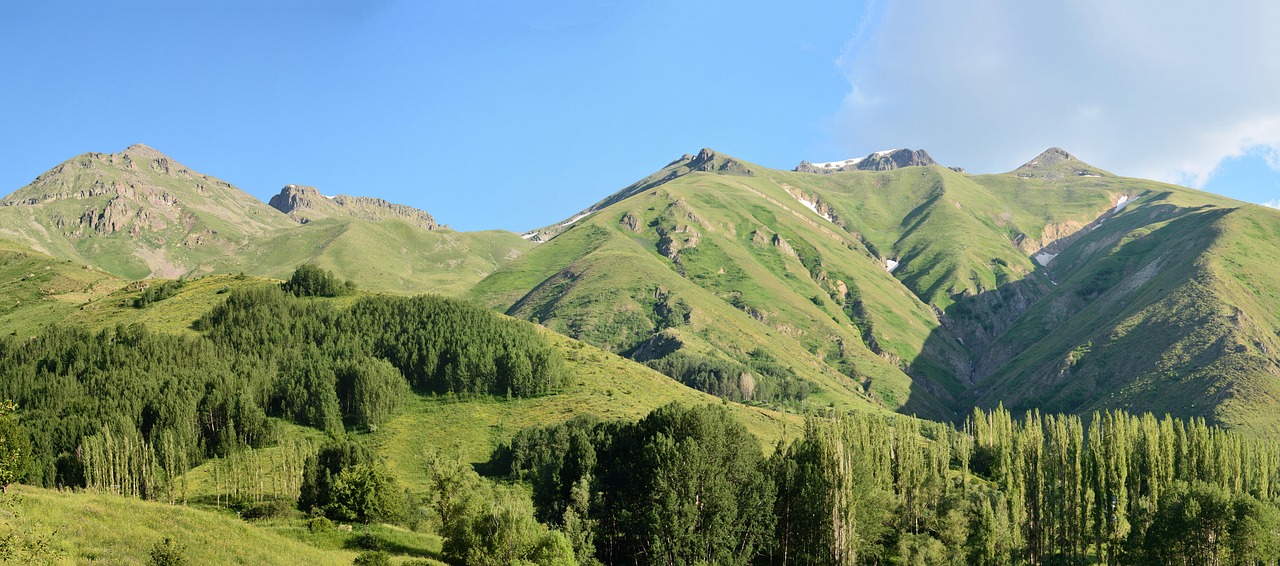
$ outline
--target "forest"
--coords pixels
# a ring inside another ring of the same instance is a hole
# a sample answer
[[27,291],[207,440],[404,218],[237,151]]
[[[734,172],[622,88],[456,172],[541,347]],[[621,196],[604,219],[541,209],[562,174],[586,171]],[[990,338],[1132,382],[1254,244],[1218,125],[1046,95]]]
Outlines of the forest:
[[[406,491],[362,435],[393,418],[412,395],[527,397],[554,395],[569,379],[561,356],[536,328],[462,301],[433,297],[360,296],[322,270],[300,271],[288,283],[236,289],[183,336],[154,333],[137,324],[95,332],[55,326],[28,340],[0,338],[0,431],[0,480],[177,502],[182,473],[212,458],[225,463],[226,502],[247,518],[305,512],[317,529],[330,522],[390,523],[443,535],[443,558],[458,564],[1275,564],[1280,556],[1280,443],[1188,420],[1112,411],[1081,416],[975,410],[960,427],[896,415],[809,409],[800,438],[765,447],[722,404],[662,406],[636,422],[585,417],[518,431],[481,466],[472,466],[458,453],[435,447],[420,456],[429,490]],[[731,396],[743,395],[743,373],[758,373],[769,398],[798,400],[806,394],[776,362],[760,356],[749,366],[675,357],[663,368]],[[267,491],[235,478],[234,468],[244,453],[279,445],[292,479]],[[285,422],[323,430],[326,440],[313,445],[283,439]],[[138,309],[167,299],[158,289]]]

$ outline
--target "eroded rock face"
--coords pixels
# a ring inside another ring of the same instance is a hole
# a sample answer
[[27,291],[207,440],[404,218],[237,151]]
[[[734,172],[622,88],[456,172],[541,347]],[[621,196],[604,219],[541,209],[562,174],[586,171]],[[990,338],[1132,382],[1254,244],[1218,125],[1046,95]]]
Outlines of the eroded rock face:
[[871,153],[864,157],[837,162],[816,164],[803,161],[793,170],[798,172],[817,173],[830,173],[850,171],[887,171],[905,167],[934,165],[936,162],[925,150],[896,149]]
[[380,198],[339,195],[331,197],[323,195],[314,187],[290,184],[285,186],[279,193],[271,198],[268,204],[301,223],[305,223],[323,218],[349,216],[374,221],[393,219],[403,220],[428,230],[434,230],[440,227],[431,215],[421,210],[409,206],[392,203]]

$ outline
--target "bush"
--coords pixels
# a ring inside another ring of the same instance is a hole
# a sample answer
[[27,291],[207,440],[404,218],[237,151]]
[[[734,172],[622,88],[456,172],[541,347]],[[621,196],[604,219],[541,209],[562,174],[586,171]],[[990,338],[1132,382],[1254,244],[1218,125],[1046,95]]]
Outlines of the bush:
[[282,284],[282,289],[286,292],[301,297],[311,296],[330,297],[335,297],[354,290],[354,284],[349,281],[343,282],[332,273],[313,264],[302,264],[295,271],[288,281]]
[[307,523],[308,530],[312,533],[317,534],[330,532],[334,530],[334,524],[327,518],[322,516],[310,519]]
[[187,562],[183,554],[183,549],[170,538],[166,538],[162,541],[153,545],[150,551],[150,559],[149,564],[153,566],[180,566],[186,564]]
[[289,502],[281,500],[273,500],[256,504],[246,509],[241,513],[241,517],[247,520],[255,520],[286,517],[292,515],[293,509],[293,505]]
[[351,539],[348,543],[349,548],[362,549],[368,551],[382,551],[386,548],[384,542],[375,535],[368,532],[362,532]]
[[385,552],[379,551],[366,551],[357,556],[353,562],[353,566],[391,566],[390,556]]

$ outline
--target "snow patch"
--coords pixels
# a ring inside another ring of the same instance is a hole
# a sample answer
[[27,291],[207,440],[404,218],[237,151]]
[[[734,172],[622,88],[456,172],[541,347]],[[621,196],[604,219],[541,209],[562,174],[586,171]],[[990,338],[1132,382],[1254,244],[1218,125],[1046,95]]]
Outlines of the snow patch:
[[850,165],[854,165],[864,160],[866,158],[853,158],[847,160],[832,162],[816,163],[810,164],[821,169],[839,169]]
[[829,214],[825,214],[819,211],[816,206],[816,201],[812,202],[796,195],[792,195],[806,207],[812,211],[830,222],[835,223],[835,220],[833,216]]
[[320,195],[327,199],[331,200],[335,198],[334,196],[322,195]]
[[556,228],[568,226],[589,215],[591,212],[585,212],[578,215],[563,223],[557,225]]
[[1122,195],[1119,199],[1112,213],[1118,213],[1124,209],[1132,201],[1128,195]]
[[888,258],[884,259],[884,267],[888,273],[893,273],[900,264],[900,261]]
[[1040,253],[1036,255],[1035,254],[1034,258],[1041,266],[1046,266],[1056,258],[1058,254]]
[[521,238],[526,239],[531,239],[537,236],[539,232],[532,232],[521,235]]

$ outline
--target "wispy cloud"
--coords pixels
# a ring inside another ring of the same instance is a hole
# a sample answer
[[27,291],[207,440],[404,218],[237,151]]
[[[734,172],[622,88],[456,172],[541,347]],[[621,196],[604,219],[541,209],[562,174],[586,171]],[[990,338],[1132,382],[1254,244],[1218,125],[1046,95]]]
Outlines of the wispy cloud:
[[1271,201],[1260,203],[1264,206],[1273,208],[1280,209],[1280,197]]
[[852,43],[840,62],[851,86],[836,120],[839,138],[851,155],[881,147],[924,147],[945,163],[983,172],[1010,170],[1048,146],[1061,146],[1093,164],[1120,173],[1201,186],[1224,159],[1259,150],[1275,157],[1280,146],[1280,34],[1274,34],[1274,22],[1280,21],[1280,3],[1235,2],[1209,11],[1188,2],[1179,7],[1163,1],[1051,3],[1047,4],[1000,0],[954,3],[907,0],[887,4],[872,36]]

